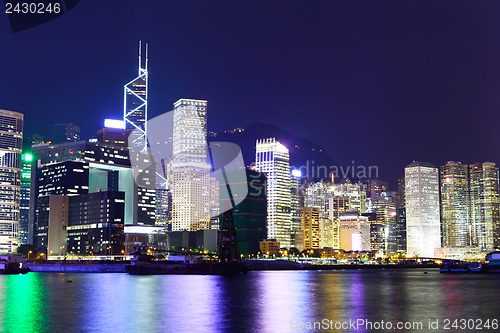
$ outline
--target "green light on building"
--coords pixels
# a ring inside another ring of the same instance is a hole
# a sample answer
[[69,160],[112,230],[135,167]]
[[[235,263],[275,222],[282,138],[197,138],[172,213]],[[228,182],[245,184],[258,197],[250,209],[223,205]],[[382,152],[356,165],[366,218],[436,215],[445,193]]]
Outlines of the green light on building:
[[26,153],[22,155],[23,161],[27,162],[31,162],[33,157],[32,154],[28,153]]

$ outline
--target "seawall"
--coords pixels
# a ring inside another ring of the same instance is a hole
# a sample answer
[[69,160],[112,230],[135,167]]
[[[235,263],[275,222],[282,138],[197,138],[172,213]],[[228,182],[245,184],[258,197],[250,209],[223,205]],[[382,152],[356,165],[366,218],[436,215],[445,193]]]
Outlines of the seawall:
[[74,263],[69,264],[63,263],[46,264],[38,263],[27,263],[26,266],[30,268],[31,272],[43,272],[66,273],[126,273],[126,263],[121,264],[121,263],[106,264],[102,263],[91,264],[81,263],[82,264]]

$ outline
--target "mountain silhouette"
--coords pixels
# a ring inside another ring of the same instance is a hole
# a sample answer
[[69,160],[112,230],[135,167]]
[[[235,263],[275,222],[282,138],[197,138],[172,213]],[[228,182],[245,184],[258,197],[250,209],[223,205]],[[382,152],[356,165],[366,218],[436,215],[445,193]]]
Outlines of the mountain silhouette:
[[329,167],[337,164],[334,160],[330,158],[322,146],[302,137],[299,137],[283,129],[269,123],[263,122],[257,122],[249,125],[244,128],[238,128],[218,133],[211,133],[209,141],[222,141],[231,142],[239,145],[246,165],[252,164],[255,160],[255,150],[257,139],[275,138],[289,149],[290,160],[290,164],[292,168],[298,169],[302,166],[324,166]]

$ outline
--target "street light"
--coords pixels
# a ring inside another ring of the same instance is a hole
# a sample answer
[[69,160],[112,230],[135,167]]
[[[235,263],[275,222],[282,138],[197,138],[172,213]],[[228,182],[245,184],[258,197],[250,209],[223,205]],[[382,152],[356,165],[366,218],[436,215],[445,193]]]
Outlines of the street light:
[[30,260],[29,256],[30,258],[30,254],[34,253],[30,250],[28,253],[28,261]]

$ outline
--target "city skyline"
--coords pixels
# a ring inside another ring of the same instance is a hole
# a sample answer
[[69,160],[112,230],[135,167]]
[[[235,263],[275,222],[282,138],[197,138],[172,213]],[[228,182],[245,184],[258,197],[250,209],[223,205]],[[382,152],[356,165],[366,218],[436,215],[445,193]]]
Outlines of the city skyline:
[[[429,161],[438,166],[453,159],[470,163],[482,161],[499,162],[495,145],[495,124],[498,101],[494,93],[499,75],[495,75],[500,51],[493,42],[500,33],[499,21],[494,19],[497,3],[480,8],[458,0],[452,7],[425,1],[410,5],[397,2],[358,5],[342,2],[320,1],[311,7],[296,1],[271,4],[258,2],[246,6],[229,5],[217,11],[209,4],[190,3],[154,5],[146,0],[141,9],[133,2],[99,3],[99,7],[115,14],[113,19],[91,13],[92,1],[80,4],[61,18],[32,29],[12,34],[2,15],[0,34],[9,52],[3,55],[11,66],[2,68],[2,76],[13,78],[2,94],[2,108],[24,113],[27,117],[25,134],[37,133],[49,138],[53,123],[72,122],[82,127],[82,137],[87,138],[100,128],[102,116],[117,119],[122,113],[123,88],[137,66],[137,58],[123,55],[137,53],[137,40],[149,42],[150,97],[149,108],[150,118],[171,110],[172,102],[182,97],[210,100],[212,110],[209,130],[218,131],[244,126],[264,117],[276,125],[321,144],[333,160],[345,165],[353,160],[360,165],[379,165],[381,179],[388,179],[393,187],[402,167],[414,160]],[[188,9],[192,16],[190,26],[174,14]],[[125,16],[152,10],[152,16],[139,15],[131,26]],[[109,27],[97,33],[89,21]],[[426,133],[417,146],[412,139],[422,132]],[[259,24],[254,23],[254,16],[260,16]],[[468,114],[474,114],[473,121],[468,121]],[[90,82],[93,88],[91,93],[87,93]],[[22,98],[27,92],[31,98]]]
[[[303,168],[290,165],[290,150],[277,139],[267,135],[257,139],[255,150],[255,170],[262,172],[267,176],[267,238],[277,240],[283,248],[303,246],[302,241],[311,244],[311,230],[298,230],[298,202],[304,199],[304,207],[319,209],[314,248],[325,248],[340,244],[340,227],[341,213],[326,212],[328,206],[335,207],[330,197],[335,194],[349,198],[348,213],[356,213],[371,226],[368,248],[360,245],[360,239],[352,240],[359,249],[363,248],[394,254],[400,245],[395,241],[404,237],[396,231],[402,229],[396,220],[398,193],[388,192],[390,188],[376,166],[376,179],[370,180],[372,174],[355,177],[355,161],[351,160],[352,176],[340,166],[341,170],[332,174],[326,165],[316,165],[317,171],[327,170],[321,182],[307,185],[305,195],[293,197],[292,189],[303,190],[300,179],[294,179]],[[470,183],[466,189],[446,188],[446,182],[433,174],[437,169],[432,167],[433,172],[424,171],[432,164],[414,161],[405,168],[406,236],[408,254],[432,257],[434,249],[444,246],[475,246],[485,250],[492,249],[498,242],[499,221],[498,216],[498,171],[491,162],[471,164]],[[207,99],[180,98],[173,105],[173,131],[170,136],[158,140],[172,143],[173,156],[162,160],[163,180],[170,179],[171,188],[151,189],[152,180],[141,164],[148,161],[148,157],[132,162],[132,168],[140,173],[143,184],[139,182],[134,187],[137,209],[134,208],[134,224],[148,226],[165,226],[165,217],[171,215],[172,220],[167,223],[170,231],[208,230],[217,227],[218,203],[217,180],[209,177]],[[138,76],[124,84],[123,101],[123,132],[117,136],[100,129],[94,142],[121,142],[122,137],[131,132],[128,142],[132,152],[137,149],[147,151],[148,126],[149,119],[161,119],[148,116],[150,93],[148,65],[149,61],[148,44],[139,40],[138,60]],[[78,147],[84,160],[88,158],[89,142],[80,134],[89,128],[72,122],[64,124],[53,124],[54,134],[52,144],[63,144],[57,148],[62,154],[50,152],[53,146],[48,144],[35,146],[38,153],[47,149],[49,163],[78,159],[68,144]],[[50,217],[42,214],[53,203],[48,198],[39,200],[37,211],[40,244],[46,245],[47,241]],[[457,221],[454,215],[462,204],[459,195],[447,202],[453,190],[467,196],[467,221]],[[159,208],[170,200],[173,208],[170,213]],[[95,146],[106,155],[108,148]],[[338,185],[334,185],[334,174],[341,181]],[[108,176],[107,171],[105,177],[110,181],[119,174]],[[23,240],[28,232],[24,227]],[[159,220],[154,215],[163,214]],[[419,167],[416,174],[412,167]],[[254,161],[246,161],[248,167]],[[399,175],[391,174],[391,180]],[[351,183],[345,176],[352,179],[355,183]],[[360,231],[362,237],[369,237]],[[43,177],[38,180],[43,184]],[[125,219],[130,221],[130,214]],[[24,217],[21,222],[26,225]]]
[[[337,185],[328,185],[321,182],[307,184],[302,213],[318,210],[318,218],[302,217],[302,230],[295,230],[294,214],[297,198],[290,201],[293,189],[301,188],[300,181],[295,185],[292,177],[299,177],[300,169],[290,169],[290,150],[274,138],[262,138],[256,142],[255,169],[267,176],[267,239],[277,241],[285,250],[294,247],[318,249],[338,247],[343,250],[356,251],[374,251],[388,255],[395,254],[400,245],[396,243],[396,195],[388,191],[387,183],[382,180],[360,179],[361,183],[351,184],[347,179]],[[470,220],[462,222],[447,218],[447,211],[455,212],[461,200],[455,198],[448,204],[452,207],[447,209],[448,190],[445,186],[449,178],[438,179],[437,168],[428,163],[415,161],[405,168],[405,185],[407,252],[410,256],[433,257],[436,249],[443,251],[444,246],[475,247],[485,251],[492,250],[498,243],[499,215],[498,188],[498,170],[492,162],[470,164],[470,189],[462,190],[470,199]],[[69,207],[76,201],[67,196],[80,195],[79,202],[94,202],[98,197],[89,191],[118,190],[118,171],[99,171],[107,184],[96,186],[92,173],[78,185],[72,184],[67,174],[62,187],[54,187],[52,175],[61,171],[49,171],[52,164],[80,158],[71,149],[76,146],[83,159],[97,160],[87,154],[94,149],[100,149],[106,157],[121,156],[107,153],[125,144],[120,140],[133,129],[124,128],[115,133],[99,130],[97,140],[80,140],[80,127],[73,123],[54,125],[54,142],[35,146],[36,159],[44,158],[48,168],[37,170],[40,199],[37,203],[36,223],[31,222],[20,234],[25,236],[35,225],[36,243],[46,248],[47,253],[66,253],[59,249],[70,249],[71,233],[53,231],[63,226],[69,231],[87,229],[74,219],[67,225],[68,217],[49,212]],[[217,221],[211,219],[211,212],[218,212],[213,196],[218,185],[209,178],[207,135],[207,101],[182,98],[174,103],[172,138],[164,138],[173,143],[171,160],[162,161],[168,171],[164,176],[173,180],[171,221],[168,228],[172,231],[191,231],[217,229]],[[123,123],[136,128],[128,140],[131,151],[137,148],[143,151],[144,143],[136,143],[147,137],[147,70],[142,69],[139,62],[139,74],[143,71],[144,78],[138,77],[125,86]],[[137,184],[137,209],[134,214],[134,225],[166,226],[164,221],[155,218],[156,210],[165,199],[164,194]],[[332,219],[326,217],[327,206],[333,207],[333,201],[329,202],[332,194],[349,197],[349,212]],[[109,248],[96,245],[82,247],[79,242],[71,246],[72,250],[93,248],[92,252],[106,252]],[[457,229],[467,229],[467,242],[452,240]],[[355,214],[358,227],[344,222]],[[115,193],[104,195],[100,200],[111,200]],[[120,240],[116,242],[115,252],[122,251]],[[66,166],[57,164],[54,170],[66,170]],[[125,193],[120,193],[117,200],[125,201]],[[129,115],[137,111],[138,116],[129,121]],[[130,94],[140,101],[129,102]],[[86,187],[91,188],[88,192],[78,193]],[[135,161],[131,167],[142,169]],[[115,219],[122,221],[126,219],[124,215]],[[438,210],[441,206],[444,211],[442,216]],[[454,163],[449,161],[442,169]],[[91,149],[90,143],[97,145]],[[98,163],[106,163],[103,158]]]
[[0,119],[0,332],[78,332],[82,331],[162,332],[423,331],[499,331],[500,253],[500,156],[498,130],[500,115],[500,1],[292,0],[238,2],[232,1],[78,0],[36,1],[5,1],[0,17],[1,60]]

